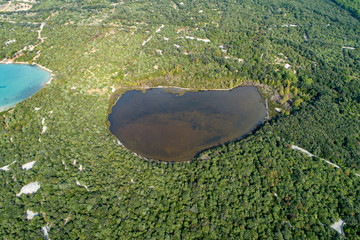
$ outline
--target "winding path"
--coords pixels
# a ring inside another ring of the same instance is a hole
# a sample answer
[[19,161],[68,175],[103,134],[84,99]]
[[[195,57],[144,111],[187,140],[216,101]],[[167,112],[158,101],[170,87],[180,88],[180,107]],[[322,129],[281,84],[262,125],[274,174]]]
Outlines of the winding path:
[[6,6],[2,9],[0,9],[0,11],[6,11],[8,9],[12,2],[10,1],[9,1],[7,6]]
[[[295,145],[291,145],[291,148],[295,150],[299,151],[309,156],[310,157],[317,157],[317,156],[311,153],[306,150]],[[341,169],[341,167],[325,159],[321,158],[318,157],[318,158],[335,167]],[[360,177],[360,174],[356,173],[354,173],[355,175]]]

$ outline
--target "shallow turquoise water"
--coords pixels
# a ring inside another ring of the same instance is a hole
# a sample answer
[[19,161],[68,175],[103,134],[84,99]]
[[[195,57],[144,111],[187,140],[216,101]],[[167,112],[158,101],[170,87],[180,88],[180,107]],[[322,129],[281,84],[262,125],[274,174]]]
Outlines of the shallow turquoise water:
[[50,79],[51,75],[50,73],[36,66],[25,65],[19,64],[0,64],[0,112],[7,108],[11,107],[38,92],[46,83]]

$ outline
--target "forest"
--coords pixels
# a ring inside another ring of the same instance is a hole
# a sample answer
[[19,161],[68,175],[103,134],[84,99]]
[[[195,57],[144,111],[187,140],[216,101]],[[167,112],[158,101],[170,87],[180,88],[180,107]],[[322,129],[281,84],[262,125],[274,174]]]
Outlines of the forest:
[[[52,70],[55,78],[37,93],[14,107],[0,114],[0,236],[7,239],[152,239],[360,239],[360,43],[359,0],[315,0],[311,1],[285,0],[254,1],[250,0],[124,0],[39,0],[26,11],[0,11],[0,58],[20,62],[37,63]],[[201,89],[230,88],[241,85],[256,85],[263,97],[269,100],[271,118],[249,135],[241,140],[206,150],[189,162],[173,163],[146,160],[121,146],[107,129],[107,113],[117,92],[142,87],[153,87],[162,85]],[[36,181],[41,185],[36,193],[17,196],[23,186]],[[341,218],[345,223],[343,233],[336,232],[331,226]],[[303,148],[315,156],[310,157],[302,152],[294,150],[293,145]],[[32,169],[25,170],[22,165],[36,160]],[[37,214],[30,220],[26,219],[28,209]],[[282,109],[280,114],[274,108]],[[1,6],[8,1],[0,1]]]
[[334,2],[338,4],[342,7],[346,9],[355,17],[359,19],[360,17],[360,1],[358,0],[334,0]]

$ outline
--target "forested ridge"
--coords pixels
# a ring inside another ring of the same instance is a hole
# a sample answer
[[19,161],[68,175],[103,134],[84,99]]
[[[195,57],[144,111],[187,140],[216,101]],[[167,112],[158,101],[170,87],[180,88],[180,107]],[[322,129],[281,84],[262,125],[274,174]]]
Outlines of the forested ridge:
[[[25,11],[9,11],[2,7],[9,1],[0,2],[0,41],[0,59],[12,59],[19,62],[35,62],[53,70],[54,79],[36,94],[0,115],[0,167],[8,166],[9,170],[1,170],[0,207],[0,235],[5,239],[38,239],[43,236],[46,228],[49,239],[320,239],[360,239],[360,89],[360,24],[351,9],[336,4],[330,0],[297,1],[293,0],[165,1],[70,0],[66,1],[40,0]],[[189,163],[164,163],[146,160],[123,148],[108,131],[106,123],[108,108],[118,90],[163,85],[200,89],[219,88],[231,88],[243,84],[256,85],[264,97],[269,100],[271,119],[244,139],[204,151]],[[35,193],[16,196],[25,185],[37,181],[42,187]],[[346,222],[343,236],[330,227],[340,219]],[[310,157],[290,147],[294,145],[306,149],[316,157]],[[36,160],[32,169],[24,170],[22,165]],[[31,220],[27,220],[27,209],[37,213]],[[275,107],[283,109],[281,113],[274,111]],[[329,164],[325,160],[337,164],[339,168]]]
[[356,0],[334,0],[334,2],[338,4],[348,10],[356,17],[359,19],[360,17],[360,1]]

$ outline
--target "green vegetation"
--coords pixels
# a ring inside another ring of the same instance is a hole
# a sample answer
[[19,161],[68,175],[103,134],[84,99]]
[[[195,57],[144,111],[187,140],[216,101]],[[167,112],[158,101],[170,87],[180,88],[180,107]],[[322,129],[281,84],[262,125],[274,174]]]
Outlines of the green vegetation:
[[350,11],[353,15],[359,19],[360,17],[360,1],[358,0],[333,0],[333,1],[341,6],[346,9]]
[[[347,239],[360,239],[360,177],[354,174],[360,174],[360,80],[360,22],[346,10],[328,0],[298,1],[293,0],[241,1],[198,0],[151,1],[70,0],[66,1],[40,0],[29,11],[0,13],[0,59],[9,58],[26,46],[33,45],[33,50],[26,49],[16,61],[34,61],[53,70],[56,78],[36,94],[0,116],[0,167],[16,162],[9,167],[11,171],[1,171],[0,206],[0,235],[9,239],[37,239],[42,236],[41,227],[48,225],[51,239],[300,239],[338,239],[340,235],[329,226],[340,218],[346,222],[344,229]],[[146,161],[121,147],[106,129],[106,115],[112,88],[125,88],[164,85],[195,88],[226,88],[252,82],[276,93],[269,104],[274,117],[246,139],[208,150],[189,163],[166,164]],[[22,186],[36,180],[42,185],[36,194],[16,196]],[[339,165],[341,170],[316,157],[311,158],[290,148],[290,144],[300,146],[320,157]],[[26,219],[26,209],[41,213],[30,221]],[[32,169],[25,171],[20,166],[31,161],[37,161]],[[275,114],[274,107],[283,108],[283,113]],[[45,23],[41,33],[42,41],[38,37],[41,23]],[[42,135],[43,118],[47,129]],[[15,38],[15,43],[4,44]]]

